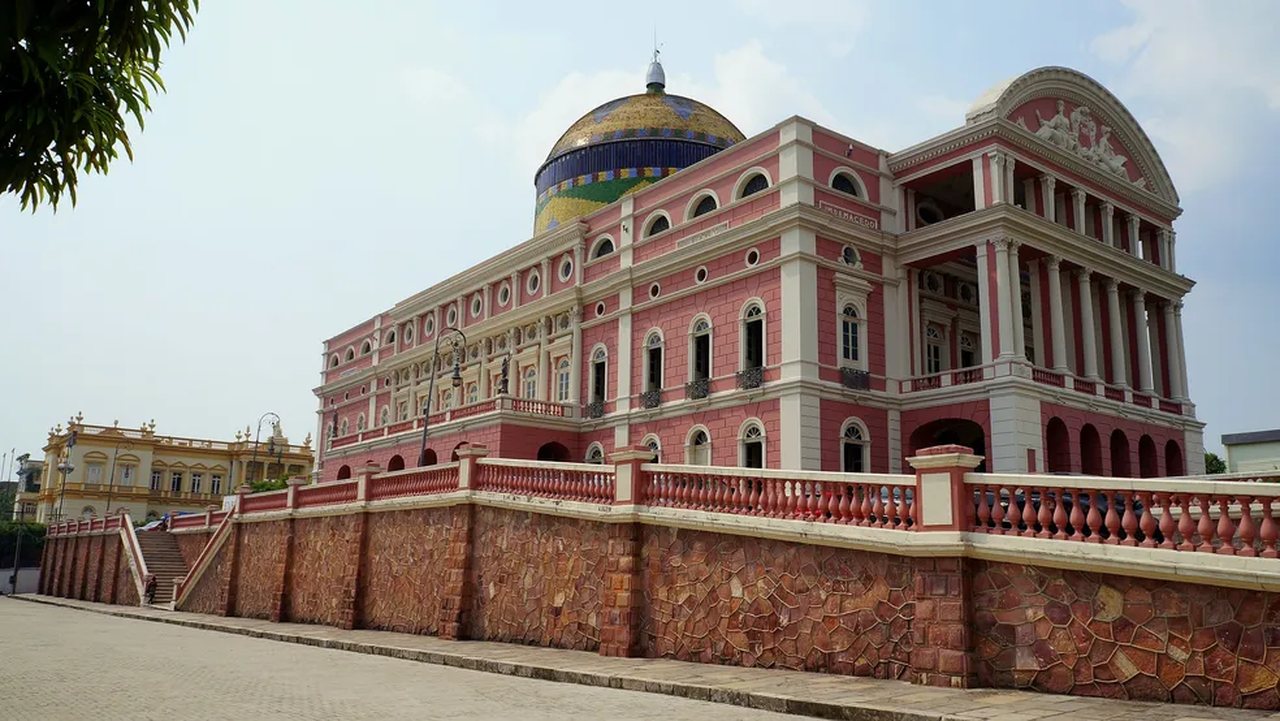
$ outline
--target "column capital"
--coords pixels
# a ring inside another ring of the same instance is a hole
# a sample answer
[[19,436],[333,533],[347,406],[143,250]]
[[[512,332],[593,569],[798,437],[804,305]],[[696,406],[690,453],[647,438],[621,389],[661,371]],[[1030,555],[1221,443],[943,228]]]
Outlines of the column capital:
[[1072,188],[1071,193],[1073,200],[1079,200],[1083,198],[1087,197],[1087,193],[1084,189],[1078,188]]
[[1174,314],[1180,317],[1183,309],[1183,301],[1180,299],[1170,301],[1172,305]]
[[1052,272],[1059,272],[1062,259],[1056,256],[1050,255],[1045,257],[1044,261],[1047,269]]
[[1158,237],[1162,242],[1168,240],[1172,235],[1171,229],[1162,227],[1157,229],[1157,233]]
[[1080,268],[1074,271],[1074,275],[1080,283],[1089,283],[1094,272],[1086,268]]
[[1056,182],[1056,177],[1050,174],[1045,173],[1039,176],[1041,183],[1051,188],[1055,186]]
[[1103,214],[1109,217],[1114,214],[1115,206],[1110,202],[1104,201],[1101,205],[1101,209]]
[[1120,284],[1116,278],[1107,276],[1104,281],[1109,293],[1118,293]]
[[1006,252],[1010,249],[1011,245],[1015,242],[1013,238],[1006,236],[999,237],[990,239],[990,243],[995,246],[997,252]]
[[1144,289],[1136,287],[1132,287],[1127,290],[1127,292],[1130,298],[1136,301],[1142,301],[1145,305],[1145,298],[1146,292]]

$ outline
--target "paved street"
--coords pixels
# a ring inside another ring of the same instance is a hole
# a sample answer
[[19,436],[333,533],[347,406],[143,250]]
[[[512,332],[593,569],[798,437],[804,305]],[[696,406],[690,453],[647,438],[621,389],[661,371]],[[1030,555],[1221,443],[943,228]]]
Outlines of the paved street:
[[5,599],[0,600],[1,718],[70,721],[201,720],[252,719],[256,721],[322,719],[326,721],[456,719],[656,719],[783,721],[798,717],[661,695],[534,680],[205,631]]

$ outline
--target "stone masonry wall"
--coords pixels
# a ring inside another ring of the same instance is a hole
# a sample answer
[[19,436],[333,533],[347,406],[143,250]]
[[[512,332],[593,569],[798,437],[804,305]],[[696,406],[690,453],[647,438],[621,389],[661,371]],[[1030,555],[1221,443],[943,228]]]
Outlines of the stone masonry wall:
[[473,589],[468,636],[476,639],[515,642],[596,651],[600,640],[600,612],[608,542],[606,524],[478,506],[474,514],[472,569]]
[[288,520],[239,524],[240,546],[237,555],[239,566],[236,574],[234,615],[253,618],[270,619],[274,610],[278,609],[276,596],[279,592],[287,544],[286,537]]
[[1274,709],[1280,707],[1280,594],[998,563],[977,563],[973,574],[975,653],[979,679],[986,685],[1080,695]]
[[641,645],[645,655],[692,661],[906,679],[910,670],[913,569],[907,558],[756,538],[646,526],[642,551],[642,580],[644,611],[641,623]]
[[362,600],[360,615],[361,627],[411,633],[437,634],[438,630],[438,612],[444,580],[444,555],[449,534],[452,509],[443,508],[374,513],[368,514],[367,544],[361,576],[359,596]]
[[176,542],[185,564],[189,568],[193,565],[211,538],[214,528],[207,531],[176,533],[172,534]]
[[340,625],[343,609],[345,580],[349,572],[348,564],[356,561],[355,537],[357,515],[328,516],[295,520],[291,566],[284,613],[290,621],[331,625]]
[[[198,613],[221,614],[224,590],[229,580],[230,566],[229,557],[234,539],[229,537],[222,545],[210,561],[205,571],[198,579],[180,610]],[[207,539],[211,536],[202,536]]]

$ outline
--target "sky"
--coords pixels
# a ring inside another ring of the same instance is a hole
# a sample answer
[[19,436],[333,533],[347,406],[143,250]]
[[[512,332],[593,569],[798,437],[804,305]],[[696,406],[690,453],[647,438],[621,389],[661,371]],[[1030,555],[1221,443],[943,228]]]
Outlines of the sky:
[[1280,356],[1280,332],[1266,313],[1280,305],[1280,246],[1274,230],[1280,157],[1280,3],[1159,1],[1045,3],[824,0],[729,0],[717,3],[649,2],[621,14],[593,4],[298,0],[203,2],[188,40],[170,49],[162,72],[167,88],[134,138],[135,160],[119,160],[106,176],[82,176],[78,205],[23,213],[13,196],[0,196],[0,343],[0,450],[39,453],[49,428],[82,411],[86,421],[135,427],[153,418],[161,434],[227,438],[272,410],[295,443],[314,430],[323,341],[410,295],[530,237],[536,169],[564,128],[604,100],[641,91],[656,29],[670,91],[710,103],[751,136],[797,113],[883,149],[898,150],[963,124],[964,110],[987,88],[1038,66],[1063,65],[1085,72],[1115,92],[1150,135],[1180,192],[1184,214],[1177,224],[1179,270],[1197,282],[1183,310],[1190,385],[1210,450],[1224,433],[1280,427],[1280,385],[1271,380],[1271,360]]

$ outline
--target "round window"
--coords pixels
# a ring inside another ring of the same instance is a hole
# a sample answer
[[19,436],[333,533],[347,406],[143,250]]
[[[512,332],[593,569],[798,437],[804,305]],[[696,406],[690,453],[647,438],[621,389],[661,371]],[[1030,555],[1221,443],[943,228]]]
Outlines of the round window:
[[595,313],[598,318],[604,315],[606,311],[606,305],[602,302],[598,302],[595,308]]
[[573,273],[573,262],[571,258],[565,257],[562,261],[559,271],[559,276],[561,281],[568,281]]
[[479,317],[483,308],[483,298],[478,294],[473,297],[471,304],[471,317]]
[[423,328],[424,335],[429,336],[434,332],[434,316],[430,316],[425,319],[424,323]]
[[451,326],[456,325],[457,321],[457,310],[456,306],[450,306],[447,312],[446,319],[447,325]]
[[658,297],[661,291],[659,283],[655,283],[650,286],[649,291],[649,298],[654,299]]
[[846,246],[842,249],[842,253],[841,257],[843,262],[852,266],[856,266],[860,264],[860,259],[858,251],[853,246]]
[[707,280],[708,276],[707,267],[703,266],[696,269],[695,274],[695,282],[699,284],[703,283]]
[[533,294],[537,293],[540,286],[540,277],[537,270],[530,270],[527,280],[526,287],[528,293]]
[[760,259],[760,252],[756,249],[752,248],[746,253],[745,260],[747,266],[754,266],[758,264]]
[[509,284],[504,282],[500,288],[498,294],[498,301],[500,306],[506,306],[510,298],[510,288]]

